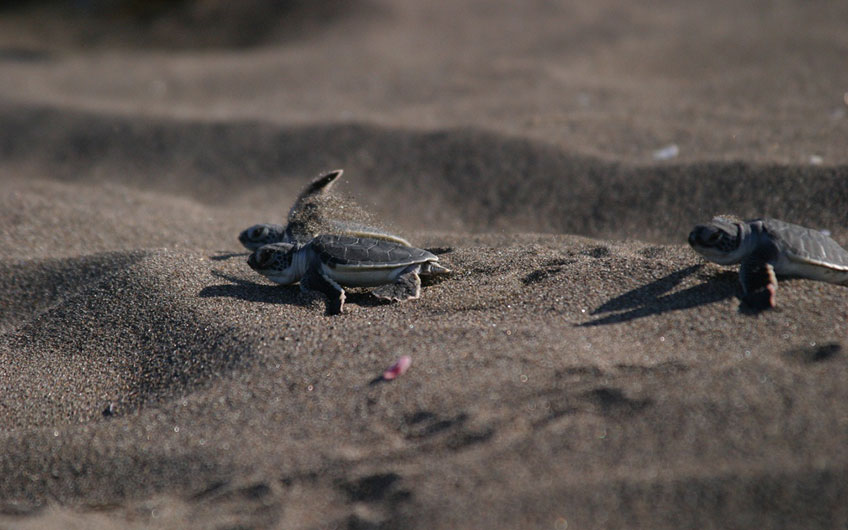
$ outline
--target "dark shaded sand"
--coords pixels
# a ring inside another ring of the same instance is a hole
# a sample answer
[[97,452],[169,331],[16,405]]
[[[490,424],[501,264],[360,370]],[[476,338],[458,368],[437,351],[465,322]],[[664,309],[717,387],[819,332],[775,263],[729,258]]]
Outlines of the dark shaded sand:
[[[228,40],[225,26],[216,41],[157,42],[151,51],[106,29],[101,43],[88,44],[72,31],[53,41],[7,20],[33,20],[25,9],[0,24],[0,303],[0,527],[43,528],[633,528],[846,527],[848,512],[848,288],[802,280],[781,281],[776,310],[755,315],[743,310],[735,270],[705,264],[683,243],[690,226],[717,213],[768,215],[824,229],[848,245],[848,138],[846,5],[793,2],[652,2],[639,7],[608,1],[585,3],[410,2],[372,2],[318,15],[299,4],[284,13],[292,32],[262,32],[262,46]],[[235,235],[254,221],[281,221],[300,188],[315,174],[338,166],[346,169],[337,191],[354,196],[379,223],[437,252],[455,275],[425,287],[420,300],[386,305],[365,292],[350,292],[344,315],[326,317],[322,298],[268,283],[249,269]],[[410,371],[393,382],[369,384],[402,354],[412,356]],[[679,156],[655,161],[653,151],[674,143]]]

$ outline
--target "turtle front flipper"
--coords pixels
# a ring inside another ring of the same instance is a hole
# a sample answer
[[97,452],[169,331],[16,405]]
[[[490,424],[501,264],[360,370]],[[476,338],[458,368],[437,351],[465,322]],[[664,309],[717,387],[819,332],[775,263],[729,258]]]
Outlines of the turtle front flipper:
[[284,236],[284,241],[294,243],[305,244],[313,238],[315,229],[321,223],[320,200],[322,196],[328,193],[333,184],[342,174],[343,170],[335,170],[321,175],[310,183],[299,195],[289,211],[287,219],[287,225]]
[[321,175],[311,182],[307,187],[302,190],[295,203],[294,207],[296,208],[305,200],[311,197],[327,192],[331,188],[334,181],[343,174],[343,170],[339,169],[328,172]]
[[772,242],[762,244],[747,258],[742,262],[740,270],[740,280],[743,290],[743,301],[752,308],[756,310],[762,310],[775,307],[775,300],[777,288],[777,281],[772,262],[777,258],[779,251]]
[[401,301],[419,298],[420,294],[421,282],[418,273],[420,269],[420,265],[415,264],[408,267],[398,276],[397,280],[393,283],[380,286],[371,291],[373,295],[384,300]]
[[345,297],[344,289],[336,282],[322,274],[318,267],[310,267],[300,281],[300,286],[303,291],[317,291],[322,293],[328,298],[327,313],[331,315],[340,314],[344,305]]

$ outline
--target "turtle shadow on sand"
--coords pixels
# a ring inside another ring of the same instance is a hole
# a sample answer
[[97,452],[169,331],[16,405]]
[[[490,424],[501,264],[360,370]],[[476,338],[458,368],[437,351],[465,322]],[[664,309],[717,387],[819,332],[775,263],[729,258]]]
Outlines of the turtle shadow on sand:
[[250,255],[250,252],[238,252],[234,253],[232,252],[220,251],[220,253],[216,255],[208,256],[210,260],[217,261],[223,261],[238,257],[246,257]]
[[[325,305],[327,301],[324,296],[303,293],[298,284],[289,286],[261,284],[217,271],[212,270],[211,275],[226,280],[232,283],[206,286],[197,295],[204,298],[220,297],[235,298],[247,301],[254,302],[308,306],[317,298]],[[392,303],[391,301],[383,300],[376,297],[367,292],[347,291],[346,302],[361,306],[379,306]]]
[[578,325],[581,326],[593,326],[619,323],[672,311],[688,309],[720,301],[736,296],[738,288],[738,274],[730,270],[716,274],[705,282],[671,294],[667,294],[685,279],[703,268],[703,264],[696,264],[671,273],[646,285],[639,287],[609,300],[591,312],[591,315],[609,314]]
[[261,284],[213,270],[211,275],[231,282],[227,284],[212,285],[205,287],[197,294],[202,298],[220,297],[235,298],[252,302],[279,303],[298,305],[307,305],[308,301],[301,294],[298,286],[285,286]]

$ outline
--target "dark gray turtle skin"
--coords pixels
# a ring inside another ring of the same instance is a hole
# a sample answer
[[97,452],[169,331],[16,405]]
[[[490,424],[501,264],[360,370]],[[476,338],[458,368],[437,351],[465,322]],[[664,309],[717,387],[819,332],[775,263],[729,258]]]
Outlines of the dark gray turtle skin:
[[321,175],[309,184],[299,195],[289,212],[286,225],[263,223],[251,226],[240,233],[238,239],[248,250],[255,250],[264,245],[282,242],[301,245],[305,245],[316,235],[315,231],[320,228],[322,232],[328,232],[389,240],[403,245],[410,246],[409,242],[400,237],[370,226],[352,222],[324,218],[321,206],[320,199],[328,193],[337,179],[343,174],[343,170],[339,169]]
[[697,225],[689,235],[688,241],[694,250],[710,261],[725,265],[740,263],[740,282],[743,288],[743,300],[756,309],[774,308],[777,285],[776,275],[799,277],[843,285],[848,285],[848,252],[826,234],[820,231],[770,218],[763,218],[744,221],[726,217],[716,217],[709,223]]
[[344,287],[377,287],[371,293],[380,298],[395,301],[417,299],[420,295],[420,275],[445,274],[451,272],[438,264],[439,258],[428,251],[382,239],[328,234],[316,236],[306,245],[278,243],[263,246],[256,250],[248,259],[249,266],[272,281],[285,285],[299,283],[303,291],[319,291],[328,297],[328,314],[339,314],[342,310],[345,298]]

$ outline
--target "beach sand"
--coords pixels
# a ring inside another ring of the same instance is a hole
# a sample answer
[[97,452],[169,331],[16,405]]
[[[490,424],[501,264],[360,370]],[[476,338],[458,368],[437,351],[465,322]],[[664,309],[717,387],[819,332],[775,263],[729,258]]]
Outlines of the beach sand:
[[[719,213],[774,217],[828,231],[848,246],[848,32],[848,6],[799,2],[566,2],[434,1],[296,2],[280,12],[257,0],[211,31],[201,31],[227,9],[210,0],[207,10],[140,25],[74,14],[78,28],[51,4],[3,12],[0,20],[0,528],[734,528],[745,527],[830,528],[848,525],[848,288],[798,279],[780,281],[777,309],[754,315],[742,306],[736,270],[706,263],[685,244],[690,227]],[[327,317],[323,298],[272,284],[250,270],[236,235],[256,222],[281,222],[301,188],[322,171],[345,168],[335,192],[360,204],[375,222],[436,253],[454,274],[423,287],[421,299],[387,305],[363,290],[351,290],[343,315]],[[411,369],[394,381],[374,380],[403,354],[412,357]],[[247,40],[242,25],[265,21]]]

